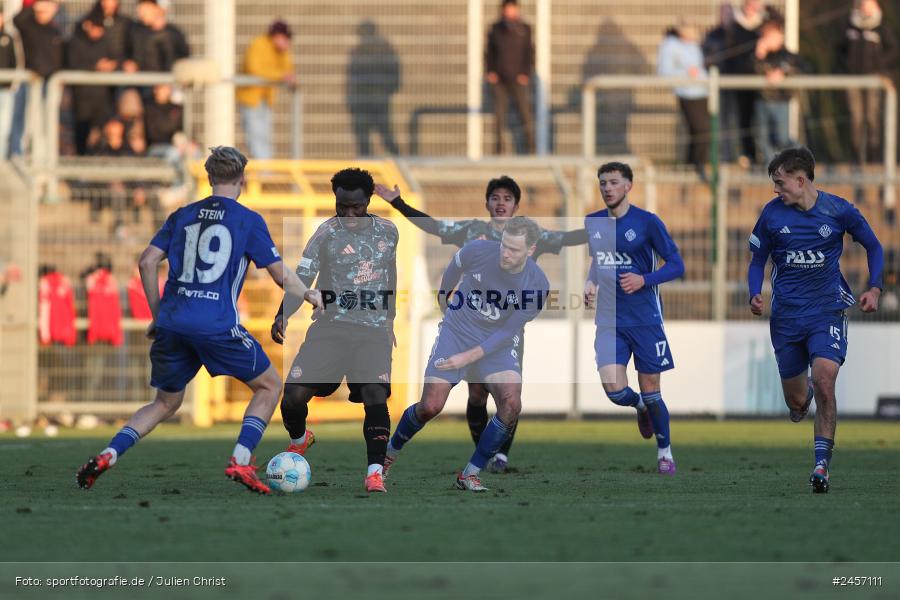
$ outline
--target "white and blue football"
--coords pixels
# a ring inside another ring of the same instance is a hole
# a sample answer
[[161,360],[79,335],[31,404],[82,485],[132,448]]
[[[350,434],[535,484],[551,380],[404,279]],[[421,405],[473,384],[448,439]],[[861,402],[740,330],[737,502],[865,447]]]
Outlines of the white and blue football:
[[273,457],[269,462],[266,469],[267,483],[273,490],[285,493],[302,492],[309,486],[311,479],[311,471],[308,463],[303,456],[293,452],[282,452]]

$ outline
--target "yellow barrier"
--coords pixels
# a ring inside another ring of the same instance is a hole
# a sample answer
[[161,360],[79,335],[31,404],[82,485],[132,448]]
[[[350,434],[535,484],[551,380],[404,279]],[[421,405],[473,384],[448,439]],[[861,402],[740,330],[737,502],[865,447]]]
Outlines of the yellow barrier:
[[[376,182],[392,187],[398,184],[403,198],[417,206],[420,200],[392,161],[271,160],[250,162],[246,168],[247,185],[240,198],[241,203],[263,215],[288,265],[295,265],[314,228],[303,226],[300,240],[288,240],[294,249],[285,247],[283,224],[284,218],[302,218],[306,224],[318,218],[324,219],[335,214],[335,201],[329,181],[335,172],[351,166],[369,170]],[[285,346],[276,345],[270,338],[270,328],[282,297],[281,290],[267,277],[256,278],[251,275],[246,280],[242,296],[249,318],[242,318],[243,325],[263,346],[276,368],[281,372],[285,355],[289,365],[310,322],[309,309],[304,307],[291,321]],[[194,405],[193,420],[196,425],[208,426],[216,422],[241,420],[250,395],[246,387],[231,378],[212,378],[203,368],[192,387]],[[411,289],[414,260],[422,245],[421,232],[406,218],[395,218],[388,203],[374,198],[368,212],[392,218],[400,233],[397,258],[398,289]],[[395,331],[397,346],[393,351],[392,379],[401,382],[413,381],[410,372],[410,342],[419,336],[408,313],[409,304],[398,304]],[[346,385],[328,398],[315,398],[310,405],[309,421],[361,420],[364,414],[362,405],[348,402]],[[406,383],[393,384],[388,410],[396,420],[418,391]],[[198,198],[209,195],[210,189],[201,163],[192,167],[198,182]],[[274,419],[281,419],[277,410]]]

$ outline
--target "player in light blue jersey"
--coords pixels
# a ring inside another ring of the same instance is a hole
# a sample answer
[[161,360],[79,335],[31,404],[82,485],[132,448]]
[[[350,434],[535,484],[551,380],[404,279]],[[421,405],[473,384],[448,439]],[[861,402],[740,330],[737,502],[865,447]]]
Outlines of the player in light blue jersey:
[[[281,388],[280,377],[257,341],[240,324],[237,303],[249,262],[266,269],[277,284],[285,289],[292,305],[301,305],[306,288],[292,270],[285,268],[262,216],[236,202],[242,190],[247,159],[236,148],[215,146],[205,164],[213,195],[173,212],[139,259],[141,279],[153,318],[146,333],[151,339],[151,386],[156,388],[156,400],[138,410],[104,449],[80,468],[75,477],[80,488],[87,489],[134,444],[175,413],[182,403],[186,385],[204,365],[211,375],[229,375],[241,380],[253,391],[236,445],[224,474],[260,495],[271,491],[258,477],[251,457],[277,405]],[[162,299],[157,286],[157,266],[168,258],[169,271]]]
[[479,473],[507,439],[518,418],[521,408],[521,359],[519,345],[525,324],[535,318],[545,305],[549,291],[549,284],[543,272],[530,257],[534,254],[541,229],[532,221],[523,217],[513,217],[507,223],[500,242],[483,240],[472,241],[457,252],[445,271],[439,290],[439,299],[447,309],[426,367],[421,400],[404,412],[389,443],[385,463],[385,475],[407,442],[428,422],[441,412],[453,386],[463,379],[485,383],[497,405],[497,412],[485,428],[467,465],[456,477],[457,489],[478,492],[486,491],[479,478]]
[[[614,404],[637,408],[639,432],[647,440],[655,434],[658,448],[657,464],[658,474],[675,475],[676,468],[671,449],[669,414],[660,392],[661,372],[674,368],[674,361],[663,327],[663,314],[658,285],[683,276],[684,268],[678,249],[661,220],[655,215],[630,204],[628,194],[632,188],[633,174],[628,164],[613,162],[602,165],[598,171],[599,187],[606,209],[587,215],[585,222],[592,261],[585,287],[585,303],[591,307],[597,301],[595,348],[597,366],[605,392]],[[633,354],[638,374],[640,395],[628,386],[626,367]],[[662,258],[666,263],[657,269],[658,258]]]
[[768,169],[777,197],[765,206],[750,236],[749,245],[752,257],[748,272],[750,311],[762,316],[764,305],[761,293],[766,262],[772,260],[772,294],[770,332],[785,398],[792,421],[798,422],[804,418],[813,399],[816,403],[814,438],[815,465],[809,480],[815,493],[826,493],[829,488],[829,467],[833,449],[836,424],[835,382],[847,352],[847,309],[857,303],[839,268],[844,234],[848,233],[866,249],[869,272],[868,290],[860,296],[859,307],[864,313],[877,310],[882,284],[883,250],[867,221],[856,208],[844,199],[817,189],[814,183],[815,158],[807,148],[785,149],[770,162]]

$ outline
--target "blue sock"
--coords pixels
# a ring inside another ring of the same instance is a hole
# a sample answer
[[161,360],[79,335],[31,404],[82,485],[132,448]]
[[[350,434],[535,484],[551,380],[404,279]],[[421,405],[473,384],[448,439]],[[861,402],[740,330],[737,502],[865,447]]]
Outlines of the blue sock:
[[665,448],[670,446],[670,437],[669,414],[660,392],[654,392],[642,396],[643,401],[649,411],[657,441],[658,448]]
[[485,428],[480,438],[477,446],[469,462],[479,469],[483,469],[491,458],[497,453],[510,434],[511,428],[506,425],[495,415],[491,419]]
[[265,430],[267,425],[265,421],[255,416],[248,416],[243,419],[243,422],[237,442],[237,444],[241,445],[248,449],[251,453],[257,446]]
[[423,428],[424,424],[420,422],[415,413],[415,404],[408,407],[404,412],[390,441],[391,448],[395,450],[401,450],[404,444],[412,438],[417,432]]
[[816,465],[824,464],[826,469],[831,461],[834,443],[834,440],[820,436],[814,436],[814,449]]
[[607,392],[607,395],[612,402],[620,406],[636,407],[641,400],[641,396],[638,394],[630,387],[626,387],[618,392]]
[[121,456],[139,440],[140,436],[136,430],[128,426],[125,426],[113,437],[108,446],[116,451],[117,457]]

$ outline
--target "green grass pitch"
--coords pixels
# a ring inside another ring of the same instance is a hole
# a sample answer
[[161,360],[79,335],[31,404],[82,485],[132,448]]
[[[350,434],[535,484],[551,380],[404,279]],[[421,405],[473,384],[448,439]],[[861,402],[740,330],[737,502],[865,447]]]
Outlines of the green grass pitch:
[[[522,421],[511,455],[512,474],[483,476],[489,492],[479,495],[453,490],[454,475],[466,462],[473,448],[464,423],[444,418],[429,425],[404,449],[388,480],[389,494],[367,496],[363,490],[365,451],[360,424],[314,425],[318,440],[307,456],[312,468],[312,486],[304,493],[259,498],[224,477],[223,470],[238,430],[237,425],[200,429],[164,425],[135,447],[87,493],[75,488],[74,470],[106,443],[114,430],[70,431],[57,438],[0,436],[0,457],[5,475],[0,520],[3,524],[2,561],[533,561],[900,561],[900,475],[900,425],[846,420],[839,423],[830,494],[813,496],[806,481],[812,464],[812,424],[775,421],[673,421],[673,445],[679,473],[670,479],[655,474],[655,443],[641,439],[632,421]],[[270,428],[257,451],[259,465],[285,447],[286,436],[278,423]]]

